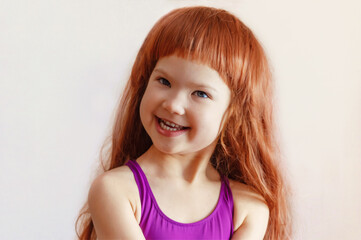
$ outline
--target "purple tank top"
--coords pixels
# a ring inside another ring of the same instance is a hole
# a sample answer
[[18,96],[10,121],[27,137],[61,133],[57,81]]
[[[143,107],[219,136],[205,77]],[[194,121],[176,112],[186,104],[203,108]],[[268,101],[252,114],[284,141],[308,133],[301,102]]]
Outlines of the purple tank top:
[[216,239],[230,239],[233,233],[233,198],[227,177],[222,177],[221,188],[217,206],[209,216],[199,221],[192,223],[183,223],[177,222],[171,219],[164,214],[159,207],[153,194],[147,179],[139,164],[135,161],[130,160],[125,164],[130,168],[133,173],[139,190],[141,205],[141,215],[140,226],[146,239],[148,240],[155,239],[159,240],[164,239],[185,239],[189,240],[196,239],[205,239],[209,240]]

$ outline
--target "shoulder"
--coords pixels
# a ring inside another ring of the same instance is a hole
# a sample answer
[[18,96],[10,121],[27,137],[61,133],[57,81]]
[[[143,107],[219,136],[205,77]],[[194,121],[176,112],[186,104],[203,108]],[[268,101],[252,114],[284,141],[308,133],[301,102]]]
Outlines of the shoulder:
[[231,180],[229,180],[232,193],[234,201],[234,234],[233,239],[263,239],[265,233],[268,225],[269,213],[269,209],[263,197],[253,189],[253,188],[242,183]]
[[129,167],[127,166],[122,166],[115,168],[105,172],[96,177],[91,185],[99,183],[106,182],[110,184],[118,184],[118,183],[123,181],[130,182],[133,180],[133,174]]
[[129,192],[132,188],[134,181],[133,175],[130,169],[126,166],[122,166],[110,170],[101,174],[95,178],[91,185],[89,192],[89,197],[98,197],[100,193],[110,195],[110,194],[117,198],[118,193],[123,196]]
[[89,190],[88,197],[89,205],[92,205],[92,203],[96,203],[99,201],[111,203],[112,201],[117,202],[118,200],[125,199],[131,203],[135,202],[137,195],[137,187],[132,171],[126,166],[122,166],[110,170],[103,173],[94,179]]
[[[137,186],[131,171],[127,166],[122,166],[103,173],[97,177],[95,179],[91,185],[88,195],[88,200],[89,210],[98,236],[107,237],[113,236],[124,237],[134,233],[139,235],[139,229],[137,229],[138,221],[140,217],[140,204],[139,195],[137,191]],[[127,226],[128,229],[135,229],[132,232],[126,233],[116,226]]]

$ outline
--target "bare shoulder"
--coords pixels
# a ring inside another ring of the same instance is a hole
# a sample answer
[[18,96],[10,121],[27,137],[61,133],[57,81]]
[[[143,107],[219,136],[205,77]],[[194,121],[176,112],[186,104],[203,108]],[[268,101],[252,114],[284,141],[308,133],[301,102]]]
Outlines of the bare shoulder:
[[96,198],[101,196],[100,193],[105,194],[114,198],[123,197],[131,198],[136,186],[133,175],[130,169],[126,166],[120,166],[122,167],[115,168],[103,173],[94,179],[93,183],[91,185],[88,196],[91,201],[94,197]]
[[[140,215],[140,202],[136,184],[131,170],[127,166],[122,166],[103,173],[96,178],[91,185],[88,195],[88,201],[90,214],[95,227],[96,232],[99,239],[108,238],[115,238],[119,239],[141,237],[141,232],[138,224],[137,215]],[[124,226],[124,228],[119,228],[119,226]]]
[[[92,185],[94,184],[101,183],[107,183],[111,185],[116,184],[118,188],[120,183],[124,182],[125,183],[132,183],[134,179],[132,171],[126,166],[121,166],[116,168],[115,168],[105,172],[96,177]],[[121,184],[120,187],[128,186],[126,184]]]
[[[126,166],[122,166],[110,170],[103,173],[94,179],[89,191],[88,197],[89,205],[93,202],[102,200],[111,201],[117,202],[122,199],[125,199],[129,201],[134,212],[138,211],[137,210],[137,203],[140,201],[137,187],[132,171]],[[105,197],[107,199],[101,199]]]
[[269,209],[263,197],[253,189],[253,188],[242,183],[230,180],[230,185],[234,201],[234,227],[235,231],[232,239],[263,239],[265,233],[268,225],[269,213]]
[[264,199],[261,195],[261,194],[257,193],[256,190],[249,186],[239,182],[233,180],[229,180],[233,196],[236,204],[236,203],[241,205],[244,207],[250,207],[254,208],[255,207],[264,208],[268,209],[267,205]]

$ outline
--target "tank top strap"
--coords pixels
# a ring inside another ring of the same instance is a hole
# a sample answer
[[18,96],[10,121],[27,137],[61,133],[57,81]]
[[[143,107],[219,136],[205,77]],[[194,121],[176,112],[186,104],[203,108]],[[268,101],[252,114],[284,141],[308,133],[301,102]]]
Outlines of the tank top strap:
[[141,203],[141,211],[143,214],[144,210],[145,203],[150,202],[146,199],[149,198],[148,193],[148,182],[144,173],[138,163],[134,160],[129,160],[126,164],[131,170],[133,173],[136,183],[138,187],[139,194]]
[[[230,185],[229,180],[227,177],[223,176],[221,176],[222,182],[223,185],[224,183],[224,192],[223,196],[224,198],[228,208],[231,213],[233,220],[234,212],[234,202],[232,193]],[[233,222],[231,225],[231,231],[233,234],[234,229]]]
[[232,207],[233,205],[233,197],[229,181],[227,177],[223,176],[221,177],[222,179],[222,184],[224,184],[225,188],[225,196],[227,200],[231,203],[232,203]]

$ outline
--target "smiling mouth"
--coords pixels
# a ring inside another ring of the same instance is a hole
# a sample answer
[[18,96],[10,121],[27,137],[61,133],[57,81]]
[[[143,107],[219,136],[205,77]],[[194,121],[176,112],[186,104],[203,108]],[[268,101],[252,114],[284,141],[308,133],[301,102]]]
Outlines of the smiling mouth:
[[168,121],[162,119],[157,117],[158,121],[159,124],[162,129],[169,131],[178,131],[182,130],[189,129],[189,127],[185,127]]

